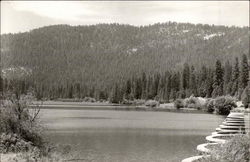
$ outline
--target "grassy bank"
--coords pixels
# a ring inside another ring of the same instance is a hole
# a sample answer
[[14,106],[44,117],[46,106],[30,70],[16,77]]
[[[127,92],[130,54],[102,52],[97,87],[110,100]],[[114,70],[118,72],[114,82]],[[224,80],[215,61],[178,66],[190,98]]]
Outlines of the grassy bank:
[[235,136],[227,142],[224,144],[216,146],[218,147],[213,147],[211,152],[211,156],[209,156],[198,161],[199,162],[249,162],[250,158],[250,137],[247,135],[239,135]]

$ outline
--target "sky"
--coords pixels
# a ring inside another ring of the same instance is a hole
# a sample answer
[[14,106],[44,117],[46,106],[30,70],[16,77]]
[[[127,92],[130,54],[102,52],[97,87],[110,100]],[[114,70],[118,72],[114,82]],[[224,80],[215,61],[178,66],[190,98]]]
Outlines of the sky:
[[102,23],[116,23],[129,24],[137,26],[146,25],[162,22],[172,21],[179,22],[183,22],[220,25],[233,26],[249,26],[249,1],[1,1],[1,34],[6,33],[12,33],[25,32],[37,28],[45,26],[58,24],[81,25],[86,25]]

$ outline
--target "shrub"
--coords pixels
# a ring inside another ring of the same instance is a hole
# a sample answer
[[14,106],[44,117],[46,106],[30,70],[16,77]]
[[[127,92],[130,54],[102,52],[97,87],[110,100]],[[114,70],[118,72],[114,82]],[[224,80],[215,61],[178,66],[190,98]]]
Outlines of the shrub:
[[201,97],[197,97],[191,96],[188,98],[184,99],[184,107],[190,108],[203,109],[204,109],[204,108],[206,104],[206,100],[208,100]]
[[191,96],[188,98],[184,99],[184,107],[194,108],[196,106],[193,106],[197,103],[197,99],[195,97]]
[[184,100],[182,99],[176,99],[174,103],[175,108],[179,109],[184,107]]
[[217,114],[224,115],[228,115],[230,112],[230,110],[237,106],[235,100],[236,102],[236,99],[230,96],[221,96],[216,98],[215,98],[213,103],[214,107],[215,110]]
[[206,109],[206,111],[210,113],[213,113],[215,109],[214,106],[214,101],[216,100],[212,99],[208,99],[206,103],[206,107],[205,105]]
[[211,151],[211,156],[208,157],[203,159],[204,160],[198,160],[201,162],[249,162],[250,158],[250,137],[246,135],[237,135],[224,144],[220,145],[217,147],[213,147],[213,149]]
[[149,107],[155,107],[159,105],[159,102],[154,100],[149,100],[145,102],[145,105]]
[[136,99],[138,100],[134,100],[134,104],[137,105],[144,105],[146,101],[142,99]]
[[[12,95],[8,97],[9,99],[1,103],[0,108],[0,118],[1,146],[1,150],[16,152],[19,148],[20,142],[15,142],[11,144],[13,145],[9,145],[9,140],[16,139],[18,140],[16,141],[21,141],[21,146],[27,142],[28,142],[33,146],[37,147],[41,150],[41,154],[46,152],[44,151],[46,146],[41,133],[43,129],[42,128],[36,121],[37,116],[40,110],[41,109],[27,109],[27,105],[31,102],[33,96],[29,95],[24,95],[20,96],[14,95]],[[3,142],[6,141],[8,142]]]
[[85,102],[95,102],[97,101],[93,98],[89,97],[86,97],[82,100]]
[[29,150],[33,149],[34,146],[33,146],[31,142],[28,142],[23,139],[18,135],[17,134],[13,134],[9,133],[10,134],[2,133],[0,137],[0,152],[2,153],[15,152],[13,153],[20,152],[25,152]]

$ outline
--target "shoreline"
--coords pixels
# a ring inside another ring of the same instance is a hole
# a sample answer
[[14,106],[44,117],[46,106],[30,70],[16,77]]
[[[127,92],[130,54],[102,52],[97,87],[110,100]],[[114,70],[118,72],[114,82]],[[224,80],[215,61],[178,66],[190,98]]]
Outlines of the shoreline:
[[46,101],[41,104],[41,102],[33,102],[35,103],[31,105],[28,107],[32,109],[37,107],[37,106],[41,109],[49,109],[68,110],[106,110],[125,111],[145,111],[166,112],[185,113],[207,114],[210,114],[206,112],[206,111],[194,109],[195,108],[185,108],[177,109],[172,106],[172,105],[164,107],[159,106],[157,107],[149,107],[142,105],[139,106],[133,105],[111,104],[109,103],[102,103],[94,102],[96,103],[84,102],[64,102],[58,101],[60,102],[54,101]]

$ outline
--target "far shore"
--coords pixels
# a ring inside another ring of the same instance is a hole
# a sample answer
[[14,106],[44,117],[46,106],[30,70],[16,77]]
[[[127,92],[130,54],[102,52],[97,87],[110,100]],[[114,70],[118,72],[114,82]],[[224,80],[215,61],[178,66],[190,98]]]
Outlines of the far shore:
[[116,104],[105,102],[74,102],[54,101],[42,101],[44,102],[38,101],[36,101],[31,105],[28,107],[33,108],[39,107],[41,109],[56,109],[61,110],[59,109],[66,110],[70,110],[68,109],[75,110],[110,110],[129,111],[149,111],[170,112],[189,113],[194,113],[203,114],[207,113],[207,112],[200,110],[195,109],[193,108],[189,108],[177,109],[175,108],[173,103],[161,104],[159,106],[155,107],[150,107],[143,105],[130,105],[120,104]]

